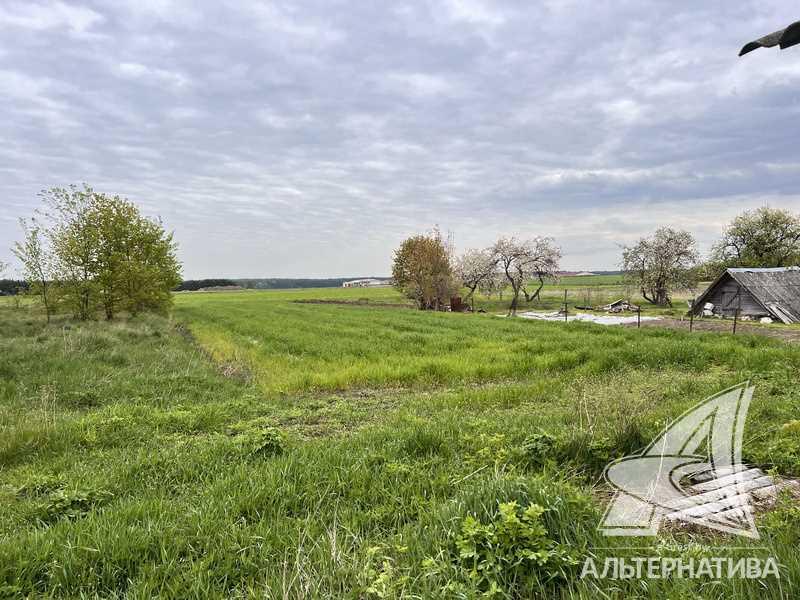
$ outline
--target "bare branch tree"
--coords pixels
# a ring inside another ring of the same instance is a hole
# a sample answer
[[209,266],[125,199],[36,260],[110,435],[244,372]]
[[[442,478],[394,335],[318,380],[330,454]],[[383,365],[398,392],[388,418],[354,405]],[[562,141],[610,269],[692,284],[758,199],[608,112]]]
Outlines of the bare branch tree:
[[496,263],[494,268],[490,275],[482,280],[477,289],[486,296],[491,297],[496,294],[499,300],[502,300],[503,293],[508,284],[505,274],[497,268]]
[[690,233],[669,228],[659,228],[651,238],[643,238],[634,246],[624,247],[622,265],[626,277],[626,281],[637,286],[646,301],[659,306],[672,306],[671,293],[674,289],[691,287],[694,283],[695,267],[699,259],[695,241]]
[[[521,241],[512,237],[499,239],[492,248],[492,252],[500,269],[505,276],[512,289],[512,299],[508,314],[515,316],[521,292],[526,302],[530,302],[539,296],[546,278],[556,279],[561,257],[561,252],[550,237],[538,237],[528,240]],[[536,282],[536,288],[532,293],[528,293],[528,283],[532,281]]]
[[486,250],[473,249],[469,249],[456,259],[455,264],[455,273],[462,286],[469,290],[464,300],[466,303],[472,301],[472,307],[474,311],[474,296],[475,292],[486,279],[490,278],[496,273],[497,261],[490,251]]

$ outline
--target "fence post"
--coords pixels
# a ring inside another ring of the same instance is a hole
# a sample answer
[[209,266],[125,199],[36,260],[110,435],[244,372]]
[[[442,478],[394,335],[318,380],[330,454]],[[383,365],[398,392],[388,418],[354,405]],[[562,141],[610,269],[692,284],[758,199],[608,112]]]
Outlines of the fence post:
[[567,297],[567,291],[565,288],[564,293],[564,308],[565,322],[568,322],[568,318]]
[[637,329],[641,327],[641,306],[637,306]]
[[693,330],[694,311],[696,299],[692,299],[690,309],[690,324],[689,331],[692,332]]
[[737,330],[737,324],[741,308],[741,288],[739,288],[737,295],[737,306],[734,317],[733,330],[733,335],[735,335]]

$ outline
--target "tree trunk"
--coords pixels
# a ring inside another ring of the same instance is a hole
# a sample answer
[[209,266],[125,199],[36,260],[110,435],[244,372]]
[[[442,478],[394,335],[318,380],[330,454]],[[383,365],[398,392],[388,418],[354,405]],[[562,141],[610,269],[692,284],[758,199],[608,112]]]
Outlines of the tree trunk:
[[516,316],[517,306],[518,308],[519,288],[513,288],[513,295],[511,304],[509,308],[509,316]]
[[540,276],[539,279],[539,283],[538,287],[534,293],[529,296],[524,288],[522,289],[526,302],[530,302],[535,299],[539,297],[544,284],[544,279]]
[[48,324],[50,323],[51,311],[49,303],[47,286],[46,282],[43,278],[42,283],[42,301],[45,308],[46,316],[46,321]]

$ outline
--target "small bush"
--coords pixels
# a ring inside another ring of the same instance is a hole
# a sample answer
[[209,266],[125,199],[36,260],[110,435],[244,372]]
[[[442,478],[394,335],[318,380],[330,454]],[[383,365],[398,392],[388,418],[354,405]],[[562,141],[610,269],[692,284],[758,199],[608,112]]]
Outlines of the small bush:
[[38,518],[42,523],[50,524],[62,519],[74,519],[82,517],[96,507],[105,503],[112,497],[112,493],[102,490],[97,491],[93,490],[85,491],[81,490],[73,491],[58,490],[50,495],[47,501],[42,504],[40,508]]
[[549,537],[541,518],[546,509],[537,504],[531,504],[523,509],[513,501],[500,504],[497,516],[489,524],[483,524],[471,515],[466,517],[462,523],[461,534],[456,543],[458,551],[458,568],[466,572],[467,578],[488,597],[502,595],[515,589],[524,589],[536,585],[543,585],[566,577],[566,571],[578,563],[564,547]]
[[554,449],[556,445],[556,438],[543,431],[540,431],[529,436],[523,441],[521,449],[525,458],[531,466],[538,467],[542,466],[546,463],[548,459],[553,457]]
[[266,457],[280,455],[286,450],[286,439],[283,433],[279,429],[272,427],[266,429],[247,431],[236,437],[240,445],[250,456],[257,457]]

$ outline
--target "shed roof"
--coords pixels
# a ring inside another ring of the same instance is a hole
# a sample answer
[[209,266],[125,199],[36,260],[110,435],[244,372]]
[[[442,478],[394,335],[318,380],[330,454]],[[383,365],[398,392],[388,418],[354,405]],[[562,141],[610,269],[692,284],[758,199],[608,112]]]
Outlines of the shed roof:
[[701,307],[707,295],[726,277],[730,277],[751,294],[771,315],[785,323],[800,323],[800,267],[782,267],[780,268],[728,268],[697,300],[694,307]]

